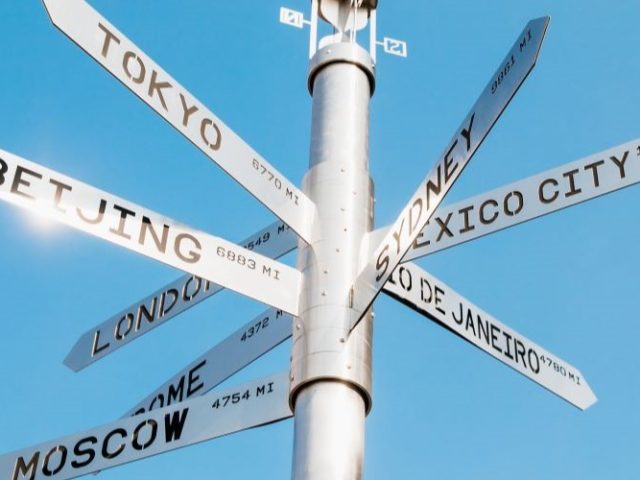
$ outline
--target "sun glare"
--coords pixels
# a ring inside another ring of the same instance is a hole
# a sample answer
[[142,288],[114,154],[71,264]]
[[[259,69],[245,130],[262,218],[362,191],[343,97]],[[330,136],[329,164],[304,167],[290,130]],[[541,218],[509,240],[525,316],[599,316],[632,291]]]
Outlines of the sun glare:
[[58,223],[49,216],[45,211],[35,210],[29,210],[24,212],[24,218],[29,228],[39,233],[44,233],[53,234],[58,228]]

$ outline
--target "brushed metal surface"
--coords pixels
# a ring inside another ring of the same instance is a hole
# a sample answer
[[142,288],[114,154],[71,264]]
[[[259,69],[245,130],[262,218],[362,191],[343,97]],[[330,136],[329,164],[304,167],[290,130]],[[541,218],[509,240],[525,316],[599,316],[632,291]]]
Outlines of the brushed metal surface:
[[285,372],[228,389],[222,392],[216,392],[175,405],[121,420],[80,433],[64,437],[0,456],[0,478],[7,479],[20,478],[64,480],[77,477],[232,433],[282,420],[291,417],[288,401],[288,380]]
[[384,292],[431,319],[480,349],[582,410],[586,409],[598,401],[581,372],[571,365],[502,323],[454,291],[445,284],[416,265],[410,262],[403,264],[395,270],[384,288]]
[[[401,262],[410,261],[499,231],[587,201],[635,184],[640,183],[640,138],[632,141],[540,173],[453,204],[439,207],[431,218]],[[390,227],[383,227],[372,232],[373,238],[369,244],[376,246]]]
[[[0,168],[5,172],[0,185],[0,199],[164,263],[196,276],[221,285],[292,314],[297,314],[301,276],[297,270],[220,238],[187,227],[173,220],[5,151],[0,150]],[[145,320],[133,317],[124,317],[117,325],[116,335],[121,336]],[[154,307],[162,309],[162,304]]]
[[243,368],[291,337],[292,316],[272,308],[261,313],[179,371],[125,413],[124,417],[142,413],[180,402],[193,397],[205,394]]
[[[362,322],[349,338],[346,334],[351,312],[349,289],[368,252],[367,239],[373,223],[373,188],[368,169],[369,102],[373,85],[372,61],[366,52],[355,43],[327,47],[318,51],[311,61],[310,74],[313,95],[311,140],[309,170],[304,181],[304,190],[318,207],[316,228],[321,234],[309,245],[300,243],[298,251],[298,265],[303,275],[303,286],[299,317],[295,323],[292,346],[290,403],[295,409],[295,427],[292,478],[299,480],[341,479],[357,480],[362,478],[365,416],[371,405],[371,350],[372,322],[368,319]],[[366,58],[361,62],[354,62],[353,58]]]
[[351,328],[355,327],[380,291],[389,277],[405,255],[435,211],[438,206],[461,173],[534,66],[549,22],[548,16],[531,21],[527,24],[453,137],[437,162],[415,192],[377,248],[373,256],[359,274],[353,285],[355,293],[354,306],[354,315],[351,320]]
[[294,434],[294,461],[292,479],[297,480],[306,479],[347,480],[363,478],[363,465],[365,445],[364,431],[365,407],[361,394],[345,383],[321,381],[313,384],[303,390],[298,399],[296,406]]
[[[173,318],[195,305],[223,290],[223,286],[186,274],[116,314],[82,334],[73,346],[63,362],[74,371],[78,371],[94,363],[120,348]],[[298,237],[279,220],[243,240],[239,245],[268,257],[276,259],[284,255],[297,247]],[[128,315],[140,315],[141,309],[148,308],[155,303],[162,303],[163,297],[166,305],[162,312],[156,311],[151,320],[142,322],[124,336],[116,336],[117,327],[122,318]],[[171,297],[172,302],[167,305],[167,296]]]
[[181,133],[228,174],[307,241],[312,239],[311,228],[315,214],[315,206],[306,195],[255,151],[241,138],[114,26],[83,0],[43,0],[53,24]]

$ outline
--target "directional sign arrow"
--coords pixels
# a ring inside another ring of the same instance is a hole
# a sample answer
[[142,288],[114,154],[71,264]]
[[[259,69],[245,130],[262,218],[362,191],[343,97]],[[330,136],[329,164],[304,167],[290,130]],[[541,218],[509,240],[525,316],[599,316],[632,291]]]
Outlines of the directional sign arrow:
[[308,197],[249,146],[234,132],[116,28],[83,0],[43,0],[52,23],[193,143],[198,148],[308,242],[312,239],[312,229],[315,216],[315,206]]
[[47,478],[55,480],[70,479],[236,432],[286,419],[292,416],[288,402],[289,387],[288,376],[286,372],[236,387],[220,393],[215,392],[208,395],[141,415],[124,419],[78,434],[65,437],[1,456],[0,461],[0,479],[28,478],[34,480]]
[[[68,225],[200,277],[221,285],[292,314],[297,315],[301,274],[297,270],[220,238],[189,228],[163,216],[7,152],[0,150],[0,199]],[[152,304],[146,312],[140,311],[137,317],[127,315],[118,321],[115,332],[116,337],[124,337],[129,330],[138,329],[143,317],[152,318],[152,312],[166,310],[169,299],[167,295]]]
[[292,336],[292,316],[274,309],[269,309],[253,319],[185,367],[128,411],[125,416],[137,415],[158,408],[171,405],[208,392],[235,373]]
[[412,263],[405,263],[393,272],[384,288],[384,292],[431,319],[562,398],[577,407],[583,410],[594,404],[597,400],[581,372],[574,367],[557,357],[497,320],[458,294],[445,284]]
[[[635,140],[543,172],[471,198],[437,209],[431,220],[418,236],[401,262],[410,261],[451,247],[525,222],[598,197],[635,184],[640,183],[640,139]],[[370,243],[376,246],[390,228],[385,227],[370,233],[373,237]]]
[[432,216],[440,203],[491,129],[534,66],[549,22],[549,17],[544,17],[528,23],[452,139],[435,166],[423,181],[396,221],[375,250],[375,254],[359,274],[352,289],[354,298],[349,330],[353,329]]
[[[76,342],[63,362],[74,371],[78,371],[99,360],[146,333],[159,326],[193,306],[223,290],[224,287],[191,275],[184,275],[140,301],[119,312],[100,324],[84,333]],[[276,222],[252,235],[239,244],[243,247],[270,258],[278,258],[294,249],[297,244],[297,237],[283,222]],[[135,328],[124,329],[118,327],[123,318],[136,318]],[[162,310],[156,307],[162,305]]]

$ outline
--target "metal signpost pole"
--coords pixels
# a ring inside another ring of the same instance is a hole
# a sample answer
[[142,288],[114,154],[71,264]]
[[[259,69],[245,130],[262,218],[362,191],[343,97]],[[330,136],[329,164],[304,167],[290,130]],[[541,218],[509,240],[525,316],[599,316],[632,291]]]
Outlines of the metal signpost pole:
[[350,314],[349,293],[352,281],[362,265],[368,233],[373,223],[373,189],[368,167],[368,121],[369,101],[374,89],[374,71],[371,56],[354,42],[346,40],[328,44],[316,52],[310,62],[309,87],[313,100],[310,158],[310,168],[304,179],[304,191],[317,206],[317,232],[321,232],[310,245],[300,242],[298,265],[304,276],[300,315],[294,323],[290,402],[295,415],[295,430],[292,478],[296,480],[329,479],[361,479],[363,469],[365,416],[371,407],[371,345],[372,327],[370,314],[349,336],[348,325]]

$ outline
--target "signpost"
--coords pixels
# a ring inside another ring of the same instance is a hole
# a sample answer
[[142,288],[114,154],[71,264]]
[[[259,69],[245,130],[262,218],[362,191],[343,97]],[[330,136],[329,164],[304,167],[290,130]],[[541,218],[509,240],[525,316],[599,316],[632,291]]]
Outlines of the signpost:
[[65,34],[186,137],[206,155],[293,229],[306,241],[311,241],[315,207],[301,191],[249,146],[243,140],[123,34],[83,0],[43,0],[52,22]]
[[529,22],[515,42],[463,122],[428,175],[422,182],[393,225],[377,247],[373,256],[359,274],[352,288],[354,299],[352,303],[354,313],[349,326],[350,331],[358,323],[396,267],[401,261],[433,214],[444,197],[461,173],[506,107],[535,65],[549,22],[548,16]]
[[[479,238],[551,213],[607,194],[640,182],[640,139],[546,171],[474,197],[438,208],[403,259],[403,263]],[[202,301],[216,294],[223,288],[189,275],[185,275],[91,329],[81,336],[64,361],[75,372],[93,363]],[[272,258],[277,258],[296,248],[296,236],[279,221],[243,240],[241,245]],[[132,330],[120,339],[114,335],[117,324],[124,316],[135,315],[172,290],[176,298],[175,303],[158,321],[141,323],[138,330]],[[371,233],[370,245],[377,245],[389,229],[384,227]],[[103,332],[112,335],[105,341]],[[567,188],[560,188],[564,181]]]
[[226,390],[149,412],[143,415],[126,418],[82,433],[68,436],[0,456],[0,478],[7,479],[29,478],[35,480],[48,478],[59,480],[74,478],[236,432],[286,419],[292,416],[288,403],[288,381],[286,372]]
[[[74,371],[78,371],[104,357],[197,304],[221,291],[224,287],[217,285],[193,275],[184,275],[138,302],[121,311],[83,334],[74,345],[63,362]],[[247,249],[271,258],[278,258],[296,247],[296,238],[282,222],[277,222],[243,240],[240,244]],[[135,327],[120,333],[118,327],[123,318],[127,319],[145,317],[146,321],[136,322]],[[163,305],[162,309],[153,308],[158,305]]]
[[[281,219],[245,239],[238,245],[194,229],[0,149],[0,199],[180,269],[186,274],[86,332],[76,343],[64,362],[77,372],[225,288],[272,306],[177,372],[111,424],[0,456],[0,479],[73,478],[246,429],[294,417],[293,479],[297,480],[362,479],[365,419],[372,407],[372,304],[381,290],[579,408],[588,409],[597,399],[579,370],[491,316],[410,260],[412,260],[640,182],[640,140],[635,140],[449,206],[439,206],[536,63],[550,18],[542,17],[528,23],[436,163],[391,227],[374,230],[373,183],[369,175],[369,101],[376,88],[375,51],[380,44],[388,54],[407,57],[407,43],[390,38],[376,41],[376,0],[311,0],[310,22],[299,12],[281,7],[280,22],[299,28],[311,26],[308,88],[313,98],[311,144],[308,170],[301,188],[296,187],[84,0],[43,0],[53,23]],[[289,371],[219,392],[207,393],[291,336],[292,348]],[[298,248],[297,268],[274,260]],[[333,33],[318,39],[318,22],[325,21]],[[368,27],[368,52],[357,41]]]
[[503,324],[452,290],[445,284],[414,264],[407,262],[394,271],[384,288],[384,292],[434,321],[562,398],[582,410],[586,409],[596,402],[596,398],[580,371]]
[[[640,182],[640,138],[633,141],[555,168],[454,204],[439,207],[431,219],[417,237],[402,261],[410,261],[528,221],[636,184]],[[377,245],[389,227],[373,231],[371,245]]]
[[[205,279],[227,287],[292,314],[297,314],[301,276],[297,270],[222,239],[191,229],[160,215],[5,151],[0,150],[0,199],[41,215],[47,216],[67,225],[134,251]],[[123,339],[131,329],[139,330],[143,321],[153,322],[156,309],[161,317],[168,308],[166,294],[157,302],[153,302],[150,308],[141,309],[136,317],[128,314],[117,322],[114,335]]]
[[269,309],[253,319],[181,370],[128,411],[125,416],[135,415],[181,402],[196,395],[203,395],[214,388],[232,375],[281,343],[291,336],[292,317],[284,312],[273,309]]

